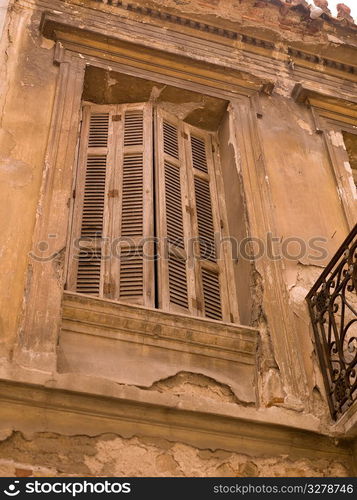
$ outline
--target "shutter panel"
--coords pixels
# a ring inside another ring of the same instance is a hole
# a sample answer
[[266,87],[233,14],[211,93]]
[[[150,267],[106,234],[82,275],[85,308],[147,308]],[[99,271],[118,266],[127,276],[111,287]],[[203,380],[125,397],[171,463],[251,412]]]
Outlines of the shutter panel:
[[211,271],[203,267],[202,268],[202,282],[204,301],[205,315],[210,318],[219,320],[222,319],[221,294],[220,291],[219,275],[216,271]]
[[193,213],[193,231],[199,242],[199,259],[196,263],[197,293],[199,300],[202,304],[203,313],[206,317],[217,320],[231,321],[230,307],[229,303],[226,271],[224,261],[217,253],[216,240],[218,244],[221,237],[221,217],[215,175],[215,163],[214,165],[212,138],[210,133],[185,124],[184,127],[187,138],[186,145],[186,156],[190,191],[194,200]]
[[154,260],[150,258],[153,254],[153,182],[152,109],[151,105],[141,103],[118,106],[121,118],[120,122],[124,132],[119,136],[118,153],[118,161],[119,169],[116,181],[116,188],[119,194],[118,216],[113,225],[113,233],[120,241],[116,253],[119,258],[117,262],[113,262],[111,276],[115,283],[115,298],[132,303],[154,307],[155,303],[154,280]]
[[216,260],[215,233],[210,188],[210,184],[208,180],[198,177],[194,177],[194,188],[196,204],[197,217],[199,241],[200,253],[201,258],[215,262]]
[[103,296],[103,288],[105,271],[103,258],[104,252],[104,241],[107,236],[107,227],[105,214],[107,210],[106,194],[110,170],[112,166],[112,137],[111,116],[114,111],[114,106],[104,106],[86,105],[83,109],[83,117],[79,156],[78,170],[74,193],[75,197],[73,211],[73,216],[71,246],[69,254],[69,272],[67,284],[67,288],[81,293],[99,296]]
[[156,170],[156,220],[159,258],[158,263],[158,281],[159,307],[168,310],[188,313],[195,312],[195,292],[193,271],[189,265],[188,256],[188,247],[190,235],[190,217],[185,162],[185,154],[182,133],[182,123],[177,118],[158,108],[156,118],[155,142],[156,147],[155,156]]

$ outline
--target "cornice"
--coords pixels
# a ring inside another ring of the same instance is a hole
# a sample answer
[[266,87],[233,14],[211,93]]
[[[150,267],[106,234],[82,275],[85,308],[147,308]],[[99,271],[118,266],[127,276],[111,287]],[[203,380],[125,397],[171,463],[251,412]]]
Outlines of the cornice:
[[[145,436],[165,439],[172,442],[181,442],[203,449],[221,449],[254,456],[272,456],[287,455],[291,459],[326,459],[348,465],[351,461],[351,446],[349,442],[291,426],[287,417],[284,424],[277,423],[277,415],[270,415],[270,422],[259,421],[249,418],[248,414],[255,410],[242,409],[246,416],[239,418],[239,406],[231,404],[212,404],[210,409],[205,409],[192,399],[190,405],[167,400],[167,396],[137,389],[122,391],[119,387],[112,389],[112,395],[98,395],[93,392],[94,383],[90,388],[90,379],[87,380],[88,391],[67,390],[62,387],[56,387],[55,374],[46,386],[19,381],[0,380],[0,397],[2,412],[1,428],[8,431],[12,429],[26,433],[53,432],[65,435],[79,435],[96,436],[108,433],[120,435],[125,438]],[[75,387],[77,382],[68,380],[66,385]],[[235,407],[238,411],[235,417]]]
[[323,56],[292,47],[288,47],[287,51],[289,56],[293,58],[301,63],[306,62],[306,66],[310,64],[318,64],[326,68],[337,70],[343,73],[346,73],[352,75],[357,75],[357,66],[346,64],[339,61],[327,58]]
[[[78,25],[91,26],[91,21],[86,22],[83,18],[84,11],[106,15],[109,29],[112,19],[116,24],[120,20],[131,20],[140,24],[155,26],[160,29],[164,28],[166,32],[185,33],[192,36],[201,38],[208,43],[220,43],[222,47],[232,48],[236,51],[249,52],[270,58],[278,62],[283,62],[288,68],[293,62],[314,71],[357,82],[357,65],[351,64],[346,60],[338,60],[316,52],[311,52],[301,47],[301,43],[279,40],[279,42],[248,34],[234,27],[235,23],[228,20],[224,23],[230,28],[203,21],[193,16],[187,17],[174,12],[165,11],[145,6],[132,2],[112,2],[111,4],[104,0],[92,0],[84,2],[83,0],[72,0],[66,4],[61,0],[18,0],[18,4],[53,13],[57,11],[63,21],[73,14],[83,16],[78,21]],[[206,47],[205,53],[210,53],[210,48]],[[230,48],[225,56],[229,55]],[[120,26],[116,32],[120,31]]]
[[318,63],[323,67],[327,69],[335,69],[344,73],[357,75],[357,66],[345,63],[305,51],[288,45],[285,47],[272,41],[245,34],[237,30],[228,29],[190,18],[150,7],[143,6],[135,3],[118,0],[93,0],[94,2],[99,3],[105,6],[109,5],[118,10],[123,10],[161,21],[182,27],[186,27],[192,30],[239,42],[251,49],[264,49],[269,52],[274,51],[282,52],[301,61]]
[[357,125],[357,97],[345,99],[343,98],[343,94],[338,95],[321,90],[318,86],[310,85],[306,83],[297,83],[292,92],[292,98],[298,103],[306,104],[314,109],[318,110],[320,115],[341,120],[353,125]]
[[[193,54],[172,52],[168,52],[151,45],[150,37],[154,34],[149,30],[144,42],[141,37],[145,34],[145,27],[141,26],[140,38],[128,42],[128,34],[135,29],[135,24],[129,25],[123,20],[123,30],[115,29],[110,34],[108,26],[94,26],[86,28],[72,16],[65,19],[60,14],[45,12],[42,17],[41,32],[47,37],[62,43],[64,47],[74,52],[80,53],[82,57],[92,58],[96,57],[107,62],[109,67],[114,62],[161,74],[166,77],[175,78],[192,83],[197,83],[227,94],[249,96],[257,92],[262,92],[270,94],[273,88],[273,83],[268,79],[256,77],[248,72],[223,64],[222,65],[205,60],[206,53],[210,46],[201,47],[205,50],[200,59]],[[177,39],[176,44],[182,44],[182,39]],[[218,50],[215,46],[212,50]]]

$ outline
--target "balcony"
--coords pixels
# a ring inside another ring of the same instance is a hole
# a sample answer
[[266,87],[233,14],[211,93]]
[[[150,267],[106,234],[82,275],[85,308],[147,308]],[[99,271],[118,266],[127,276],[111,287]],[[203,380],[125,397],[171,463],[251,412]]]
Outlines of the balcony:
[[308,304],[314,332],[316,348],[323,376],[332,418],[338,420],[356,402],[357,396],[357,245],[357,225],[356,225],[310,291],[306,298]]

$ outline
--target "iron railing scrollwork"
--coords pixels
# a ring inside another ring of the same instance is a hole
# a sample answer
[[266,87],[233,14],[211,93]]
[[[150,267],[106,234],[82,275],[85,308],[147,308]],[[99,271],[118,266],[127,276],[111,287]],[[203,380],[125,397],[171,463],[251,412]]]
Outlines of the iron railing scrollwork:
[[334,419],[338,419],[357,399],[357,225],[356,225],[310,291],[306,298],[308,303],[314,332],[316,348],[319,359],[328,397],[331,414]]

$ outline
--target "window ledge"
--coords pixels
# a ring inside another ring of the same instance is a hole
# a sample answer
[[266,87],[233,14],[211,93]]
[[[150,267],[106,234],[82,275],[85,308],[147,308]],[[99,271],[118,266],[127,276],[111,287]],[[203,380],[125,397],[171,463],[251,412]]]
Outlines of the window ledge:
[[255,402],[255,369],[256,353],[259,333],[254,328],[180,314],[161,311],[104,299],[95,298],[71,292],[64,292],[62,309],[62,326],[59,340],[58,355],[58,370],[62,373],[71,372],[98,376],[125,384],[143,387],[150,387],[156,382],[173,376],[180,372],[199,373],[228,386],[241,402],[250,403]]

